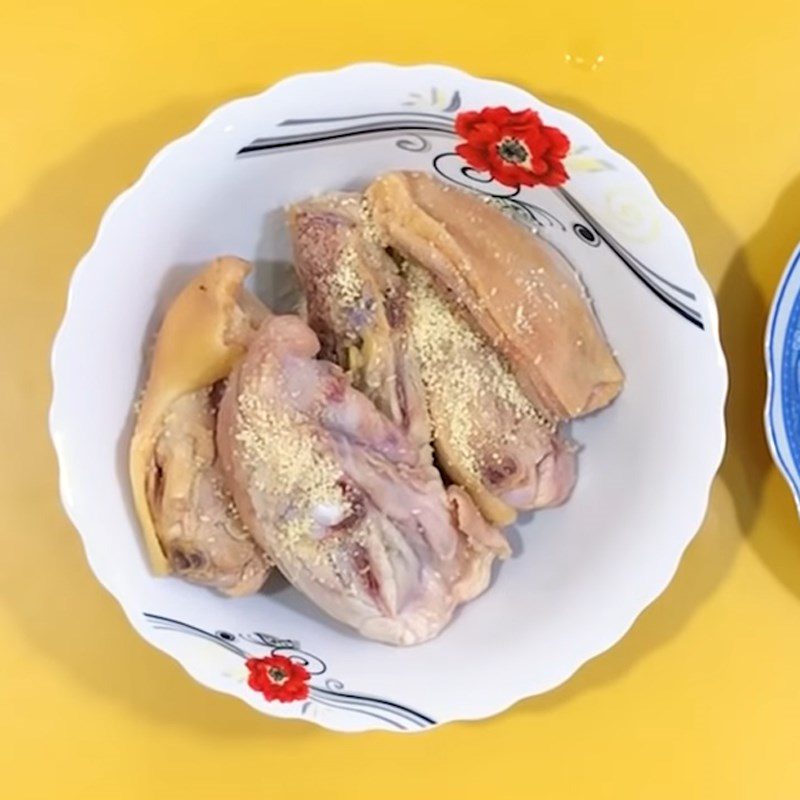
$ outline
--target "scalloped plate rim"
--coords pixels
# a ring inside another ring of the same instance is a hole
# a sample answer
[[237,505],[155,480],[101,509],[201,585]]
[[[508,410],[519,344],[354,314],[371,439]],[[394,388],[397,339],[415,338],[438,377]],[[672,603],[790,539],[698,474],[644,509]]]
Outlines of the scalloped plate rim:
[[[719,424],[715,433],[716,447],[708,447],[708,480],[692,500],[694,521],[681,536],[676,557],[660,569],[658,579],[653,578],[650,590],[630,604],[634,609],[608,623],[605,631],[589,654],[576,657],[570,667],[544,687],[524,688],[524,679],[500,704],[495,700],[490,707],[476,707],[473,713],[460,713],[437,723],[436,727],[452,722],[482,719],[501,713],[524,699],[549,691],[566,682],[585,664],[611,648],[625,636],[641,613],[663,593],[676,573],[686,549],[700,528],[706,515],[711,488],[725,451],[726,436],[724,408],[728,390],[727,366],[719,337],[718,314],[712,291],[699,267],[691,240],[675,214],[665,205],[647,178],[634,163],[608,145],[595,129],[572,113],[542,101],[526,88],[511,83],[475,76],[451,66],[436,64],[400,65],[383,62],[361,62],[343,66],[337,69],[312,71],[290,75],[259,92],[232,99],[212,110],[196,127],[162,147],[148,162],[139,178],[124,190],[111,202],[102,216],[92,243],[75,268],[70,281],[64,313],[53,343],[50,366],[53,389],[48,419],[50,433],[58,461],[61,502],[68,517],[80,535],[90,567],[101,584],[117,600],[129,622],[146,641],[175,660],[199,683],[209,688],[238,698],[258,711],[277,718],[293,718],[259,705],[259,697],[236,693],[227,682],[198,670],[164,647],[152,634],[138,612],[134,613],[115,589],[111,576],[101,574],[79,523],[80,513],[69,497],[66,445],[61,438],[62,427],[58,375],[58,364],[71,321],[71,312],[90,256],[102,239],[111,219],[119,213],[128,199],[148,178],[170,154],[186,146],[204,129],[235,106],[264,98],[279,87],[284,87],[296,81],[362,70],[381,69],[401,70],[409,73],[444,72],[468,81],[477,80],[522,92],[531,97],[541,108],[550,108],[564,114],[591,133],[598,141],[606,154],[633,171],[643,186],[651,191],[660,213],[672,219],[676,230],[687,245],[698,280],[699,297],[707,322],[707,334],[713,336],[717,357],[718,375],[713,389],[720,410]],[[302,717],[296,717],[333,730],[354,732],[352,728]],[[372,726],[366,725],[360,730],[370,730]]]

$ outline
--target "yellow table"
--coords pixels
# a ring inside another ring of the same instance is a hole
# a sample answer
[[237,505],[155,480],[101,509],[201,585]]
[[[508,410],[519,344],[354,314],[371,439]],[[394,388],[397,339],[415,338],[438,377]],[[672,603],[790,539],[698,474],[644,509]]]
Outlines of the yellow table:
[[[788,491],[772,465],[763,440],[761,410],[765,386],[761,343],[766,312],[779,274],[800,233],[800,65],[800,5],[794,0],[705,3],[699,0],[540,3],[409,0],[388,6],[346,0],[294,3],[145,0],[0,1],[0,351],[3,380],[0,407],[2,543],[0,577],[0,795],[10,798],[462,798],[800,798],[800,526]],[[618,646],[584,668],[569,684],[487,722],[452,725],[421,736],[365,735],[353,738],[261,717],[237,701],[196,686],[175,663],[140,640],[87,568],[78,539],[59,508],[54,460],[44,424],[50,393],[47,359],[72,267],[89,245],[104,207],[137,176],[155,149],[192,127],[223,100],[260,89],[288,73],[374,59],[455,64],[474,73],[515,82],[588,120],[613,146],[638,163],[687,228],[720,302],[724,342],[732,369],[728,452],[705,525],[692,545],[673,584]]]

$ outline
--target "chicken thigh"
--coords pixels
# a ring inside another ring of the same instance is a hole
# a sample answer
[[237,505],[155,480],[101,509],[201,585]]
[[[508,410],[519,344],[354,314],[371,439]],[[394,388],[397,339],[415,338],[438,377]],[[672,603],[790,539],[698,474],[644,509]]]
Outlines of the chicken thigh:
[[466,535],[460,526],[487,524],[481,519],[470,518],[457,498],[448,498],[435,467],[421,460],[419,451],[396,424],[380,413],[366,396],[351,387],[340,367],[315,358],[321,346],[313,331],[296,316],[277,316],[265,321],[244,359],[231,375],[221,404],[218,425],[218,443],[226,478],[248,529],[289,580],[323,610],[368,637],[389,643],[411,645],[433,637],[446,625],[458,605],[485,590],[494,553],[480,544],[480,535]]

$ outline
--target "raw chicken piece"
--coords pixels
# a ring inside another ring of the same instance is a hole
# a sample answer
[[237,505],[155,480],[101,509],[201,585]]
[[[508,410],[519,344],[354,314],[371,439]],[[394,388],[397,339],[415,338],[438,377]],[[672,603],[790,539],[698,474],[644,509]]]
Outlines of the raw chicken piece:
[[446,625],[458,604],[476,596],[487,587],[493,553],[479,544],[480,535],[464,536],[458,523],[486,524],[469,518],[458,503],[449,502],[435,468],[420,461],[419,450],[362,394],[353,389],[338,366],[314,358],[321,345],[311,329],[298,317],[286,316],[266,320],[240,366],[232,373],[219,411],[218,440],[223,465],[239,510],[253,536],[268,551],[283,574],[323,610],[370,638],[407,646],[433,637]]
[[156,441],[152,459],[152,469],[147,482],[148,499],[154,518],[160,544],[174,573],[193,582],[211,586],[229,595],[242,595],[257,591],[264,583],[269,563],[264,553],[254,542],[240,521],[238,513],[225,487],[216,452],[215,429],[221,384],[184,395],[172,403],[164,418],[162,432]]
[[361,195],[337,193],[301,203],[290,209],[289,221],[293,240],[295,268],[305,293],[307,321],[322,342],[322,355],[348,370],[354,386],[368,396],[380,411],[401,427],[423,452],[423,457],[430,457],[430,426],[424,400],[424,389],[410,345],[406,323],[406,292],[394,261],[366,232]]
[[258,591],[269,572],[269,561],[244,528],[224,486],[215,444],[216,415],[222,386],[234,363],[242,356],[266,310],[241,287],[249,268],[245,261],[225,257],[212,262],[187,285],[169,308],[157,337],[149,375],[131,444],[129,465],[134,500],[153,569],[159,574],[171,572],[198,583],[214,587],[227,594],[238,595]]
[[407,282],[409,327],[414,351],[425,388],[428,411],[433,423],[434,444],[439,464],[452,480],[466,489],[489,521],[499,525],[507,525],[514,521],[517,511],[558,505],[567,499],[575,483],[575,447],[561,432],[558,425],[526,397],[504,360],[438,293],[429,274],[416,264],[404,262],[403,272]]
[[453,482],[466,488],[490,523],[511,524],[518,510],[562,503],[574,484],[574,448],[556,432],[556,425],[542,414],[519,390],[516,380],[493,349],[438,296],[424,270],[403,260],[399,266],[370,234],[369,210],[356,195],[333,194],[294,206],[290,215],[297,271],[306,293],[309,323],[329,346],[325,352],[351,368],[354,385],[369,395],[382,411],[408,430],[415,443],[426,451],[432,437],[439,463]]
[[565,259],[544,240],[472,194],[446,185],[429,175],[413,172],[390,173],[374,181],[367,190],[374,223],[384,243],[425,268],[435,279],[438,290],[459,303],[467,319],[507,359],[527,397],[539,408],[546,408],[558,419],[574,418],[599,409],[611,402],[621,390],[624,376],[607,343],[577,275]]

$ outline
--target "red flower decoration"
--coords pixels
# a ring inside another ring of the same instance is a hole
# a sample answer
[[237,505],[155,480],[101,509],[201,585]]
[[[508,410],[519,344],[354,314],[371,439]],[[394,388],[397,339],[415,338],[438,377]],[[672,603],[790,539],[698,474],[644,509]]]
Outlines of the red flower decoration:
[[554,187],[562,184],[569,178],[562,162],[569,150],[570,144],[566,135],[556,128],[543,125],[538,114],[530,109],[514,112],[503,106],[485,108],[481,111],[468,111],[458,114],[455,120],[455,132],[467,141],[456,146],[456,152],[478,171],[488,171],[495,180],[509,187],[544,185]]
[[249,671],[248,685],[253,689],[262,693],[266,700],[270,701],[291,702],[305,699],[309,693],[308,681],[310,677],[309,672],[301,665],[284,656],[274,655],[268,657],[247,659],[246,666]]

